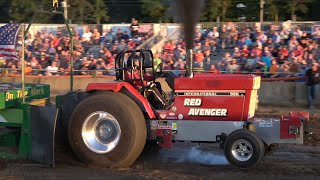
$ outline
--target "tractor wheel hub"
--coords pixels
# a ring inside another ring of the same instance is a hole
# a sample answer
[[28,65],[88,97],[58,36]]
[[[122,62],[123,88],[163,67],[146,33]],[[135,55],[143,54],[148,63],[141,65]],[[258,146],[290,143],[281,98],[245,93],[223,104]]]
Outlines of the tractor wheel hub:
[[89,115],[84,122],[82,129],[82,137],[87,147],[94,152],[101,154],[110,152],[110,151],[116,147],[119,142],[121,134],[121,131],[120,126],[117,120],[110,114],[106,112],[104,112],[98,111],[100,112],[95,112]]
[[251,143],[244,139],[240,139],[233,143],[232,148],[232,155],[235,156],[233,157],[239,161],[245,161],[249,160],[252,157],[253,153],[253,148],[251,144]]

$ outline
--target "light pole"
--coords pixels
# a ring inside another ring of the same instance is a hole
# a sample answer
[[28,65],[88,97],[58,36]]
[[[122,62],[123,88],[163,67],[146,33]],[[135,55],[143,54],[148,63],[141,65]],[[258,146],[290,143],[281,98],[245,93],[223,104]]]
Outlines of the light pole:
[[240,3],[236,5],[236,8],[240,9],[239,10],[239,18],[238,16],[239,21],[245,21],[246,19],[246,17],[243,13],[243,11],[248,7],[245,5],[246,4]]
[[260,24],[263,23],[264,19],[264,2],[265,4],[264,0],[260,0]]
[[64,9],[64,13],[65,19],[69,20],[68,19],[68,5],[67,0],[65,0],[61,2],[62,6]]

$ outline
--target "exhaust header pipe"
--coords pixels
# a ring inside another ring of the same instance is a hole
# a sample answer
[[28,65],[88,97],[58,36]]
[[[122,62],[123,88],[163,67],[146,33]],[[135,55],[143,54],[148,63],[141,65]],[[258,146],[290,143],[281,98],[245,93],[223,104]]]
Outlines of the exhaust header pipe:
[[186,77],[193,78],[193,51],[194,50],[190,49],[188,51],[187,49],[186,62]]

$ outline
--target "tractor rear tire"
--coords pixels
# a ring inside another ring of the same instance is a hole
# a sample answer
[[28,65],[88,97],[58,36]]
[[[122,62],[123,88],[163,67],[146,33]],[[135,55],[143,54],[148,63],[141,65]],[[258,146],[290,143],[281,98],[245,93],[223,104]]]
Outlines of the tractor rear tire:
[[[135,102],[125,95],[121,93],[109,92],[98,92],[81,101],[76,107],[71,116],[68,131],[70,145],[73,151],[79,160],[89,165],[117,168],[128,167],[134,163],[141,153],[145,145],[147,133],[146,124],[142,111]],[[91,129],[87,128],[90,124]],[[101,146],[99,143],[103,144],[105,146]],[[101,122],[105,122],[105,124],[99,123]],[[85,135],[91,133],[91,135]]]
[[245,129],[241,129],[233,132],[229,135],[228,135],[225,143],[224,150],[225,156],[228,161],[230,164],[239,168],[247,168],[252,167],[256,165],[263,159],[265,150],[264,149],[264,145],[261,139],[256,136],[252,131]]

